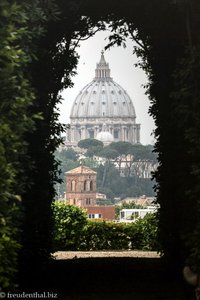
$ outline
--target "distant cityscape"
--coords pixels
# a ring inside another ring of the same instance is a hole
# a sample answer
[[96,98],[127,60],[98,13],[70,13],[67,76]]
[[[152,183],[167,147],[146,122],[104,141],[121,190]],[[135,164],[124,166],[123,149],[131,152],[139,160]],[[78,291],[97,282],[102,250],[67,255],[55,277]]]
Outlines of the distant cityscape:
[[[94,79],[81,90],[75,99],[71,111],[70,120],[65,141],[58,150],[58,157],[61,161],[63,185],[57,185],[58,198],[62,199],[66,203],[85,208],[89,219],[117,220],[121,222],[132,222],[139,217],[143,217],[148,213],[154,212],[156,208],[154,205],[154,194],[151,182],[152,174],[157,168],[157,163],[156,156],[152,153],[153,147],[140,145],[140,124],[136,124],[136,114],[133,102],[126,91],[112,79],[109,65],[106,61],[102,50],[100,61],[96,66]],[[111,182],[114,176],[118,182],[118,187]],[[117,192],[117,189],[122,191],[125,187],[128,191],[124,191],[123,195]],[[120,206],[121,210],[115,208]]]

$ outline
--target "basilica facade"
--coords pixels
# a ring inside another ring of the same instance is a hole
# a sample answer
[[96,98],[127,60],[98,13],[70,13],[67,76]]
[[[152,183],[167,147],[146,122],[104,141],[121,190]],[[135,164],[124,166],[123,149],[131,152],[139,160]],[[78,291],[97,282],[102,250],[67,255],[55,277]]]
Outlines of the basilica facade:
[[94,79],[89,83],[80,91],[75,100],[72,107],[70,117],[70,128],[68,131],[68,142],[72,145],[76,146],[81,139],[94,138],[100,140],[105,144],[109,144],[110,142],[125,141],[134,144],[140,143],[140,124],[136,124],[136,115],[133,103],[126,91],[117,83],[111,78],[110,73],[109,65],[105,60],[104,54],[102,51],[100,61],[96,67]]

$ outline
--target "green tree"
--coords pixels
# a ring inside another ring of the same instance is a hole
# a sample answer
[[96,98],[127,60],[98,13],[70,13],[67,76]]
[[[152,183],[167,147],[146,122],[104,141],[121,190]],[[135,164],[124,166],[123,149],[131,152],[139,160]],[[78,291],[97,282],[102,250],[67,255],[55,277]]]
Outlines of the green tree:
[[106,159],[104,167],[104,171],[101,183],[102,188],[105,184],[106,178],[111,166],[111,160],[115,159],[118,155],[118,152],[116,150],[112,149],[108,146],[106,147],[105,147],[100,151],[98,155],[101,157],[104,157]]
[[85,140],[80,140],[78,143],[78,147],[85,149],[88,149],[92,147],[102,147],[103,149],[103,143],[101,141],[94,139],[83,139]]
[[31,179],[27,180],[26,167],[29,162],[29,158],[27,154],[27,142],[25,139],[26,134],[34,129],[34,116],[28,112],[33,104],[34,98],[34,94],[27,76],[27,69],[32,57],[32,52],[27,50],[30,46],[31,42],[30,34],[27,23],[27,13],[24,7],[14,2],[2,0],[0,4],[0,83],[1,87],[0,94],[0,192],[0,273],[0,285],[4,291],[7,289],[11,290],[17,282],[15,278],[18,265],[18,253],[21,246],[20,227],[23,219],[21,202],[23,193],[27,185],[30,185]]
[[157,156],[155,152],[154,151],[154,147],[151,145],[132,145],[129,151],[130,154],[133,154],[135,160],[141,159],[141,160],[143,159],[151,161],[154,163],[158,162],[157,161]]
[[78,155],[76,151],[72,149],[66,149],[68,150],[63,150],[60,152],[56,151],[56,157],[60,160],[64,161],[65,160],[77,161],[78,157]]
[[118,157],[119,153],[114,149],[113,149],[108,146],[106,147],[105,147],[97,154],[101,157],[103,157],[107,159],[108,161],[113,160]]
[[126,229],[127,233],[130,238],[130,244],[131,244],[130,248],[133,250],[138,249],[136,250],[154,251],[158,251],[160,247],[160,245],[158,239],[158,218],[157,214],[153,213],[149,214],[146,214],[144,218],[140,218],[135,221],[134,223],[128,224]]
[[53,230],[54,244],[54,251],[67,250],[79,250],[80,244],[80,240],[83,234],[84,227],[87,223],[87,219],[86,212],[82,209],[75,206],[65,204],[60,201],[55,201],[53,204],[54,226]]
[[125,155],[129,154],[130,149],[132,148],[132,144],[128,142],[123,142],[119,141],[121,142],[114,142],[109,145],[110,148],[114,149],[121,155]]
[[78,143],[78,145],[80,148],[87,149],[86,154],[85,152],[85,156],[92,158],[96,155],[101,151],[103,147],[103,143],[101,141],[94,139],[83,139],[85,140],[80,140]]

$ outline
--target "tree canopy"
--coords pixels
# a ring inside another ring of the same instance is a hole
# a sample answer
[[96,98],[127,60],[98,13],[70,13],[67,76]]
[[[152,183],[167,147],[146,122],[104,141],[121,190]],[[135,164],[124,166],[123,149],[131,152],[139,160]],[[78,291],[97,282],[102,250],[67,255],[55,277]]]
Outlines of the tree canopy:
[[100,141],[96,139],[92,139],[91,138],[87,139],[84,139],[79,141],[78,143],[78,147],[85,149],[88,149],[92,147],[99,147],[103,148],[103,143]]

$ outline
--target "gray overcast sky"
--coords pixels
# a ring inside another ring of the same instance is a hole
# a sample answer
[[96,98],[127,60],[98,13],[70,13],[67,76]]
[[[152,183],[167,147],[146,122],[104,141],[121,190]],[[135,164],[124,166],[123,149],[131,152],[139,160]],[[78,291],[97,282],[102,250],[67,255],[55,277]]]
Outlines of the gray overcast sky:
[[[109,50],[105,51],[104,55],[106,60],[109,64],[111,71],[111,77],[127,91],[133,102],[135,108],[137,119],[136,117],[136,122],[141,124],[141,144],[152,144],[155,140],[151,134],[155,127],[153,119],[148,114],[149,105],[150,105],[148,98],[145,94],[145,89],[141,86],[147,83],[147,78],[143,70],[138,67],[133,66],[138,60],[136,56],[132,55],[133,43],[132,41],[127,41],[127,46],[125,49],[122,47],[113,47]],[[77,70],[77,75],[73,77],[74,87],[63,91],[62,95],[64,99],[61,105],[59,105],[60,113],[60,117],[59,121],[63,123],[69,123],[69,117],[72,104],[81,89],[93,79],[95,74],[94,71],[96,67],[96,63],[99,62],[102,50],[107,43],[104,38],[108,35],[104,32],[98,32],[94,37],[82,42],[78,52],[80,56],[79,62]]]

